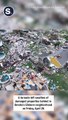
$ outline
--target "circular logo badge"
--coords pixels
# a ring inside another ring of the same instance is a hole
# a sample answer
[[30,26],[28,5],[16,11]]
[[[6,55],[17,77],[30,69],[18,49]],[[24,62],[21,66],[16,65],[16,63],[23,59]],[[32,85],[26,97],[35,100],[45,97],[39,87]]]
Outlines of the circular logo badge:
[[13,8],[11,7],[6,7],[4,10],[4,14],[7,16],[11,16],[14,12]]

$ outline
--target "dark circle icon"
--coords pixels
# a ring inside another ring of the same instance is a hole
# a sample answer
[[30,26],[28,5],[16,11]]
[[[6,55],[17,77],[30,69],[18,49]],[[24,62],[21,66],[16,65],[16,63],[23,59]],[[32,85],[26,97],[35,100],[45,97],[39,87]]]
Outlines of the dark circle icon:
[[12,7],[6,7],[4,10],[4,14],[7,16],[11,16],[12,15],[14,11]]

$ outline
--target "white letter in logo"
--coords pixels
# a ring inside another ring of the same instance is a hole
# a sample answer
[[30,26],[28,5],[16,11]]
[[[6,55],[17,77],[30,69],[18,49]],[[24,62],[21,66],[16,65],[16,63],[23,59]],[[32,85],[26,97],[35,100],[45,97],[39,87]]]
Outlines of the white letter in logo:
[[6,14],[10,14],[11,13],[10,8],[7,8],[6,10]]

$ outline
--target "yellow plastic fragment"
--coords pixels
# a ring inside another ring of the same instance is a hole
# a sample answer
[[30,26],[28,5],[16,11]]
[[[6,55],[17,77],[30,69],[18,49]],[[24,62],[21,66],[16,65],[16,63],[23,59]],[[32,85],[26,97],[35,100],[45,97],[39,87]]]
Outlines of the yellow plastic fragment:
[[50,57],[50,59],[51,63],[55,65],[55,67],[59,68],[63,67],[62,66],[58,60],[54,57]]

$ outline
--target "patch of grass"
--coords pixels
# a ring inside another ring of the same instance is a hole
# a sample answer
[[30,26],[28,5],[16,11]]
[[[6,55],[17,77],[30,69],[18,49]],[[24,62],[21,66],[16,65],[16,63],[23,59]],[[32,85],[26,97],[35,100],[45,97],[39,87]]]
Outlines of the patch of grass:
[[0,75],[2,75],[2,71],[0,71]]
[[29,68],[33,68],[33,66],[31,62],[30,61],[22,65],[25,66],[29,66]]
[[2,75],[3,70],[1,66],[0,67],[0,75]]
[[68,34],[68,30],[62,30],[61,29],[60,34]]
[[67,74],[58,73],[60,74],[56,73],[52,75],[49,75],[45,73],[44,76],[46,76],[50,81],[48,86],[50,90],[51,86],[55,84],[57,88],[58,85],[57,91],[56,89],[55,94],[55,95],[59,97],[59,98],[64,100],[65,102],[66,103],[67,103],[68,93],[68,76],[66,79],[65,76]]
[[60,33],[61,37],[66,38],[64,39],[68,40],[68,30],[61,30]]
[[32,68],[32,64],[29,60],[29,62],[27,62],[26,66],[30,66],[28,67]]
[[8,53],[9,49],[8,45],[5,43],[3,45],[3,50],[5,53],[6,55]]
[[56,73],[51,75],[49,75],[45,73],[44,75],[50,80],[49,87],[50,88],[54,83],[57,87],[58,86],[59,89],[57,90],[66,90],[64,91],[68,90],[68,84],[66,82],[64,74],[61,73],[61,74]]
[[15,71],[15,67],[14,66],[10,68],[7,70],[7,73],[10,73]]

